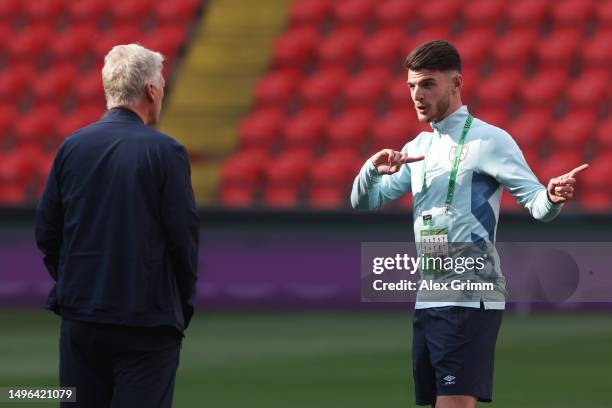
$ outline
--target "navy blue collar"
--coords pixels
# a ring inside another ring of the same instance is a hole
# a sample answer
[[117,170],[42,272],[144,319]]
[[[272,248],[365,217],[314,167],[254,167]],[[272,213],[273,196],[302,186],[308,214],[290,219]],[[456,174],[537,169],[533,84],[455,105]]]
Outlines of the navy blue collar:
[[114,108],[108,111],[105,116],[100,120],[110,122],[139,122],[140,124],[144,124],[141,118],[134,112],[126,108],[121,107],[117,108]]

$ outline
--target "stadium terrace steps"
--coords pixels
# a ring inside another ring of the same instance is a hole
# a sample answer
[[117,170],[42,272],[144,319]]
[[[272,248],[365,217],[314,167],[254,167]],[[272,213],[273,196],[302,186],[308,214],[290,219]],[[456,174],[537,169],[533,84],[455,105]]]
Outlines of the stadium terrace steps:
[[[192,157],[194,189],[198,198],[207,201],[215,195],[218,182],[217,172],[210,169],[217,166],[222,158],[235,150],[237,141],[237,128],[239,120],[250,110],[255,82],[267,69],[271,59],[270,54],[272,41],[283,30],[286,23],[290,0],[224,0],[209,2],[207,13],[194,37],[179,74],[175,79],[173,90],[169,97],[160,128],[178,139],[186,146]],[[213,177],[214,179],[204,180],[199,178]],[[198,163],[206,159],[206,164]]]
[[219,177],[219,164],[215,161],[208,161],[206,162],[195,163],[192,167],[192,175],[191,175],[196,201],[199,203],[208,203],[215,197],[217,181]]

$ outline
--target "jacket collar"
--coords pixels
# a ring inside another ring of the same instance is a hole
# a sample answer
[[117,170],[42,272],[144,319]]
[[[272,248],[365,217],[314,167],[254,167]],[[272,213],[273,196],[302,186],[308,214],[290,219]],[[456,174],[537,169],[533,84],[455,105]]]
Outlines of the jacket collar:
[[111,122],[137,122],[141,124],[145,124],[144,123],[141,118],[134,112],[126,108],[121,107],[117,108],[114,108],[108,111],[105,115],[101,120]]
[[463,105],[445,118],[440,121],[430,123],[431,127],[439,133],[449,134],[453,132],[456,128],[464,126],[468,113],[467,105]]

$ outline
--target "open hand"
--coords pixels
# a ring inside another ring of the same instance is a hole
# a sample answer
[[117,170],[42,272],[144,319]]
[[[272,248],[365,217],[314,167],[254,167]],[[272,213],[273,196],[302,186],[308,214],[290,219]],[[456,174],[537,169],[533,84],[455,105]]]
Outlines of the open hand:
[[582,165],[574,169],[567,173],[555,178],[552,178],[549,182],[547,189],[550,201],[554,203],[563,203],[569,200],[573,197],[576,180],[575,175],[589,167],[587,163]]
[[397,172],[403,164],[419,161],[424,159],[423,155],[411,157],[404,153],[388,149],[384,149],[373,155],[370,159],[380,174],[392,174]]

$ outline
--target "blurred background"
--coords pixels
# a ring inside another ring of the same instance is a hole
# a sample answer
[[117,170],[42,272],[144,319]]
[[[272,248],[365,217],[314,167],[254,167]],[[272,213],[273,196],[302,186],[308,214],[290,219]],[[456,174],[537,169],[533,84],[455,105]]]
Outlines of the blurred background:
[[[33,242],[34,211],[57,148],[68,134],[105,114],[105,104],[100,72],[104,56],[114,44],[138,42],[166,55],[167,96],[159,128],[184,143],[190,155],[193,183],[202,218],[199,294],[200,310],[186,338],[176,390],[175,406],[268,407],[320,405],[324,407],[413,406],[410,304],[360,303],[360,243],[368,241],[414,241],[409,195],[374,213],[355,213],[347,199],[354,176],[367,158],[382,147],[398,149],[427,127],[417,123],[402,64],[407,52],[428,39],[448,39],[458,47],[464,63],[463,101],[477,117],[510,131],[537,177],[544,182],[587,161],[591,167],[580,175],[578,194],[553,224],[536,223],[505,191],[497,241],[611,241],[612,176],[612,1],[598,0],[228,0],[0,0],[0,32],[4,40],[0,54],[0,386],[56,385],[58,318],[39,309],[52,285]],[[612,359],[612,304],[509,304],[498,347],[494,407],[544,407],[609,406],[609,370]]]

